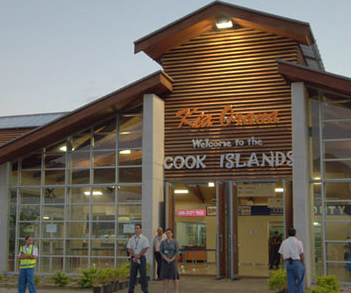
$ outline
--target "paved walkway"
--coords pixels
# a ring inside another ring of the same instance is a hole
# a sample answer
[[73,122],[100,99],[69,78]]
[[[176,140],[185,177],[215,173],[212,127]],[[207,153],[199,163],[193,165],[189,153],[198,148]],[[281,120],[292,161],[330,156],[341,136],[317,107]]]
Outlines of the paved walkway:
[[[258,292],[263,293],[271,293],[273,292],[268,290],[266,279],[243,279],[235,281],[228,279],[215,280],[214,278],[208,277],[191,277],[185,276],[180,278],[180,293],[236,293],[254,293]],[[78,293],[92,293],[92,289],[88,290],[71,290],[59,288],[55,289],[38,289],[37,293]],[[163,282],[159,281],[151,281],[149,284],[149,289],[150,293],[163,293]],[[0,293],[17,293],[17,288],[0,288]],[[136,288],[135,293],[141,293],[140,284]],[[170,293],[174,291],[172,282],[170,282]],[[116,291],[119,293],[126,293],[127,289]]]

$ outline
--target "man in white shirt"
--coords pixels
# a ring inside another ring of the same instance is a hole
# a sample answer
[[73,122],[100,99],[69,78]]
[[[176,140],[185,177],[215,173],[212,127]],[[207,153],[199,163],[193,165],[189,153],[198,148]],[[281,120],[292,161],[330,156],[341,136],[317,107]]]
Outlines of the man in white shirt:
[[127,247],[129,254],[130,252],[131,258],[130,278],[129,287],[129,293],[133,293],[137,278],[137,271],[139,270],[140,274],[140,278],[141,288],[144,293],[148,293],[148,285],[146,273],[146,259],[144,255],[150,246],[148,240],[145,236],[141,234],[142,230],[141,224],[135,224],[135,235],[128,240]]
[[154,239],[153,245],[154,249],[154,254],[157,264],[157,273],[158,281],[160,278],[160,273],[161,269],[162,259],[160,252],[160,245],[163,240],[167,238],[166,237],[163,233],[163,229],[162,227],[158,227],[157,230],[157,234]]
[[288,287],[288,293],[305,293],[305,284],[304,280],[305,274],[304,255],[302,242],[295,237],[297,231],[293,228],[289,228],[288,232],[289,238],[283,241],[280,247],[279,252],[283,257],[283,258],[286,263],[286,268]]

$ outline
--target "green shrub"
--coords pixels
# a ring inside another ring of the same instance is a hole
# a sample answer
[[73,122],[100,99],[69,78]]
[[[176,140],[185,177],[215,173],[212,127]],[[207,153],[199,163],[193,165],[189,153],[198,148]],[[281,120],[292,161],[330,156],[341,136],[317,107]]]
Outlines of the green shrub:
[[98,271],[96,268],[88,268],[90,269],[83,270],[82,273],[83,275],[78,278],[77,283],[78,284],[80,288],[90,288],[95,284],[97,283],[97,279]]
[[129,278],[130,274],[130,262],[125,263],[122,267],[121,267],[117,269],[118,273],[118,279],[121,280],[125,280]]
[[36,286],[38,285],[40,281],[40,277],[38,275],[34,275],[34,282]]
[[3,279],[4,277],[1,273],[0,276],[0,283]]
[[111,269],[103,269],[99,271],[97,276],[98,282],[99,284],[106,285],[112,282],[113,281],[111,271]]
[[54,282],[54,284],[59,286],[62,287],[68,284],[70,280],[70,277],[69,277],[63,273],[59,271],[56,271],[54,275],[49,278]]
[[287,288],[287,282],[286,273],[285,269],[278,269],[280,270],[272,271],[272,276],[268,281],[268,285],[270,290],[276,290],[281,291]]
[[330,275],[332,276],[327,276],[317,277],[317,288],[307,290],[306,293],[338,293],[340,288],[340,285],[336,278],[337,277]]

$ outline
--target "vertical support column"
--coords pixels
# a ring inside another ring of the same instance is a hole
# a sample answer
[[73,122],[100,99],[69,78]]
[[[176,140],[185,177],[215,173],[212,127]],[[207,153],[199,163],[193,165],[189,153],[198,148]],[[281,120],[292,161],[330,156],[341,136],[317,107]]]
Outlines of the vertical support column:
[[307,93],[303,82],[297,82],[292,84],[292,108],[293,130],[293,192],[294,226],[297,231],[297,237],[303,242],[305,253],[306,274],[308,286],[311,282],[312,263],[311,256],[311,235],[310,194],[309,181],[310,177],[309,170],[309,133],[308,124],[307,101]]
[[152,247],[153,238],[156,234],[156,230],[159,225],[160,204],[164,199],[163,165],[164,155],[164,101],[155,95],[153,94],[145,94],[143,102],[143,124],[142,147],[142,217],[143,233],[149,240],[151,247],[146,255],[147,261],[151,263],[151,272],[153,272],[153,251]]
[[5,163],[0,166],[0,229],[2,237],[0,237],[0,273],[5,273],[7,266],[8,244],[9,241],[8,232],[9,205],[10,198],[9,193],[9,164]]

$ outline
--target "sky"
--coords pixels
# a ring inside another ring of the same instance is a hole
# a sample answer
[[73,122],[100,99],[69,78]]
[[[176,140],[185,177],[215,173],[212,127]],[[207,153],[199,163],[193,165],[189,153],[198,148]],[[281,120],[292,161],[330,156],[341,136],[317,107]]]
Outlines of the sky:
[[[143,52],[134,54],[134,42],[160,28],[212,2],[211,0],[73,0],[0,0],[0,116],[5,116],[72,111],[107,94],[161,69],[159,65]],[[351,1],[325,0],[226,0],[225,2],[310,23],[315,38],[326,70],[335,74],[351,77]]]

